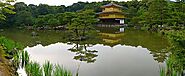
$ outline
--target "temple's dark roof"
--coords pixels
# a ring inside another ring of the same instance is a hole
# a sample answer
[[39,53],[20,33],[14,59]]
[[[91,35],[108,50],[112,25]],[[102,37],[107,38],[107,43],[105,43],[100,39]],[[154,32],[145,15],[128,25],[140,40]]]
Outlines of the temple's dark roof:
[[123,8],[123,6],[118,5],[112,2],[108,4],[101,7],[102,8],[109,7],[110,6],[114,6],[118,7]]

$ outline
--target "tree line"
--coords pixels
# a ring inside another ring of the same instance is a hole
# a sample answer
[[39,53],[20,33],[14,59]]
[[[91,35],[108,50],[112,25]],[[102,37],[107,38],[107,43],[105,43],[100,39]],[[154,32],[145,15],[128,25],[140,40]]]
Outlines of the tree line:
[[[13,11],[17,13],[13,14],[5,14],[7,20],[5,21],[1,21],[0,26],[1,27],[5,27],[20,26],[20,27],[24,26],[28,26],[41,27],[45,26],[45,27],[49,26],[50,27],[63,26],[71,23],[72,19],[76,16],[78,12],[86,10],[91,9],[93,13],[101,12],[102,9],[100,7],[111,2],[112,1],[106,0],[108,1],[96,2],[90,2],[92,3],[86,2],[82,2],[74,3],[73,5],[69,6],[63,6],[65,5],[57,6],[50,6],[46,4],[41,4],[37,5],[31,4],[28,5],[22,2],[15,3]],[[169,26],[173,28],[179,29],[179,27],[184,26],[185,22],[185,4],[183,0],[178,0],[174,2],[167,0],[143,0],[139,1],[137,0],[133,0],[131,1],[123,2],[119,2],[115,1],[113,2],[119,5],[124,6],[123,11],[126,17],[126,23],[130,25],[128,26],[146,27],[154,29],[163,27],[168,26]],[[4,20],[6,19],[2,19],[0,20]]]
[[101,11],[100,6],[109,3],[106,1],[102,2],[97,2],[99,3],[93,2],[94,3],[82,2],[74,3],[73,5],[69,6],[63,6],[65,5],[57,6],[50,6],[46,4],[41,4],[37,5],[31,4],[28,5],[22,2],[15,3],[13,6],[14,6],[14,9],[11,10],[17,13],[13,14],[5,14],[7,20],[3,19],[0,20],[5,20],[0,22],[0,27],[13,27],[11,26],[20,27],[28,26],[41,27],[47,27],[63,26],[69,24],[67,23],[71,23],[73,17],[74,19],[75,15],[77,18],[77,13],[81,12],[82,11],[89,10],[89,9],[93,10],[92,12],[94,16],[95,14],[95,12]]

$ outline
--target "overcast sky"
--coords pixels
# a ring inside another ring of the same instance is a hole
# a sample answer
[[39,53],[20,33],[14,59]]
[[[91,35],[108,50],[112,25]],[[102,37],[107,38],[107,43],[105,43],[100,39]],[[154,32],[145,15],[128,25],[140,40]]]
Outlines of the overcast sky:
[[[54,5],[67,5],[65,6],[72,5],[74,3],[78,2],[79,1],[85,2],[89,1],[87,2],[100,1],[104,1],[102,0],[18,0],[15,2],[25,2],[27,4],[33,4],[37,5],[41,3],[43,4]],[[129,0],[113,0],[116,1],[131,1]]]

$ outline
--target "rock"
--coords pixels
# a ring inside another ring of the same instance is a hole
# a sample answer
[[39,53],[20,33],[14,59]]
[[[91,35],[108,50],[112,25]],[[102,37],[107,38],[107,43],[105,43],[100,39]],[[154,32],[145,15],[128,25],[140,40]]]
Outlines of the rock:
[[53,30],[60,30],[64,29],[64,26],[58,26],[53,28],[55,29]]
[[33,30],[35,28],[32,26],[27,26],[26,28],[29,30]]
[[19,29],[23,29],[23,27],[16,27]]
[[33,31],[31,34],[33,36],[38,36],[38,34],[37,33]]
[[3,32],[4,30],[5,29],[0,29],[0,32]]
[[12,59],[14,57],[12,56],[5,56],[6,59]]
[[100,32],[100,30],[96,30],[96,32]]
[[43,42],[39,41],[36,41],[37,44],[41,44]]

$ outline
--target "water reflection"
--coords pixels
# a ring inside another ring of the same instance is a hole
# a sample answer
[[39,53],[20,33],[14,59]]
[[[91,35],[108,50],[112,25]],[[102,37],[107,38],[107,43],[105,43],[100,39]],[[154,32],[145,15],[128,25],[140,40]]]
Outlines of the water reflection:
[[169,53],[168,52],[166,49],[163,49],[159,51],[151,51],[151,55],[153,55],[154,59],[155,60],[159,62],[159,63],[163,63],[166,59],[167,58]]
[[[90,45],[103,44],[104,46],[108,46],[113,47],[120,44],[123,46],[125,45],[138,47],[136,46],[141,46],[150,50],[151,52],[152,57],[159,62],[163,62],[167,56],[168,51],[162,49],[166,48],[168,45],[168,43],[166,39],[162,36],[158,35],[158,34],[145,31],[129,29],[130,30],[126,29],[124,33],[112,32],[116,30],[115,29],[109,28],[110,29],[104,28],[99,29],[104,31],[100,31],[97,35],[92,35],[93,38],[90,39],[82,42],[77,42],[79,41],[73,42],[69,41],[68,38],[69,38],[68,34],[64,31],[55,31],[51,30],[47,31],[48,30],[42,31],[33,31],[35,32],[28,30],[18,30],[16,29],[6,30],[2,32],[0,32],[0,35],[7,36],[5,37],[9,38],[26,46],[34,46],[38,44],[42,44],[44,46],[59,42],[64,43],[71,42],[72,44],[76,44],[73,47],[69,48],[70,51],[75,53],[76,54],[74,58],[80,61],[86,62],[88,63],[92,63],[96,61],[97,53],[98,50],[91,50],[86,48],[91,47]],[[34,34],[37,36],[32,36]]]
[[108,45],[112,47],[116,45],[121,43],[121,38],[123,37],[124,33],[115,33],[117,34],[113,33],[99,33],[100,37],[101,37],[102,41],[103,44]]
[[98,51],[94,50],[87,49],[87,47],[91,47],[90,44],[79,44],[80,40],[79,42],[76,42],[74,46],[72,48],[68,49],[70,51],[76,53],[76,54],[73,59],[85,62],[90,63],[94,63],[96,61],[96,57],[99,55],[96,55]]
[[[77,44],[72,43],[72,44],[61,43],[57,43],[46,46],[39,45],[32,47],[28,47],[24,49],[27,50],[30,55],[31,60],[33,60],[40,63],[44,63],[47,59],[48,60],[55,64],[57,63],[64,66],[68,69],[72,71],[74,75],[79,76],[159,76],[159,70],[158,63],[154,61],[152,56],[150,55],[150,51],[147,49],[140,46],[136,47],[121,45],[117,45],[113,47],[102,45],[103,44],[89,45],[87,44],[85,45],[87,50],[96,50],[99,52],[95,53],[99,56],[95,57],[96,61],[93,63],[87,63],[87,61],[82,61],[74,59],[74,56],[78,56],[75,54],[79,52],[72,52],[67,49],[75,48],[76,50]],[[81,43],[78,43],[78,47],[82,46],[84,50],[82,51],[85,51],[84,45],[81,45]]]

